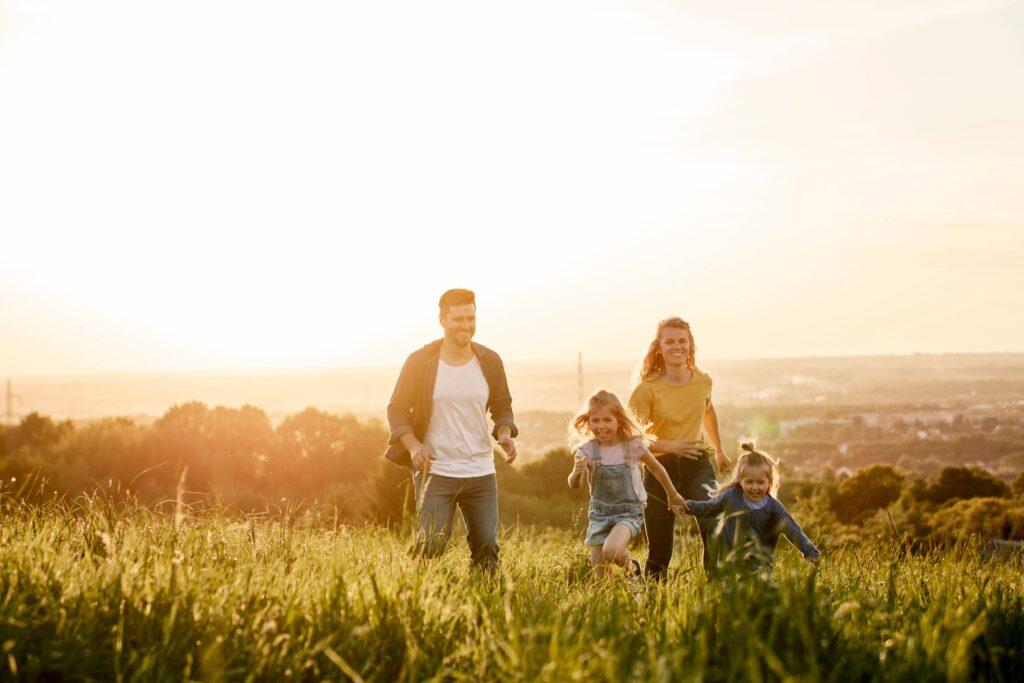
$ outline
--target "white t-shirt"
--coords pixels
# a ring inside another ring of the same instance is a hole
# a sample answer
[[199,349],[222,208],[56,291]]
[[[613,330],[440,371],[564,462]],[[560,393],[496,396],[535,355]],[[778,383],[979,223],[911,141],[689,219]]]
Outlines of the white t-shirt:
[[486,411],[489,389],[478,360],[475,355],[469,362],[460,366],[450,366],[439,359],[437,374],[433,394],[433,406],[425,442],[437,459],[431,462],[430,471],[438,475],[461,478],[484,476],[495,472],[492,447]]

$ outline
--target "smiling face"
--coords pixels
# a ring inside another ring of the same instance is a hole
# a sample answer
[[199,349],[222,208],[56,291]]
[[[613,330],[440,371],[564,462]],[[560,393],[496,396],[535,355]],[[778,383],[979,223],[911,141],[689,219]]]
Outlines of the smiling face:
[[619,422],[610,406],[605,406],[596,406],[589,412],[588,423],[590,430],[598,440],[601,445],[609,445],[619,441]]
[[743,468],[740,479],[740,485],[744,493],[749,500],[753,502],[761,501],[769,491],[772,483],[771,476],[771,471],[769,467],[765,465],[749,465]]
[[445,339],[460,347],[468,346],[475,332],[476,326],[476,313],[475,304],[450,305],[445,313],[440,316],[440,323],[444,331]]
[[693,343],[690,331],[684,328],[676,327],[664,327],[660,333],[658,346],[665,363],[666,367],[675,366],[685,366],[691,353]]

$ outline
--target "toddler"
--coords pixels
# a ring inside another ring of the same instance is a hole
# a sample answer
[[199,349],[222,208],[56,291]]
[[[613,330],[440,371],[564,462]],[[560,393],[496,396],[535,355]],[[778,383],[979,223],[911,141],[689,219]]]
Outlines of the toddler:
[[720,487],[717,495],[709,501],[685,501],[685,510],[698,518],[722,515],[716,534],[721,560],[739,559],[753,570],[770,569],[779,537],[784,536],[800,550],[806,560],[817,564],[821,554],[786,509],[773,495],[778,492],[779,480],[776,461],[755,449],[751,443],[742,444],[743,452],[737,461],[731,481]]

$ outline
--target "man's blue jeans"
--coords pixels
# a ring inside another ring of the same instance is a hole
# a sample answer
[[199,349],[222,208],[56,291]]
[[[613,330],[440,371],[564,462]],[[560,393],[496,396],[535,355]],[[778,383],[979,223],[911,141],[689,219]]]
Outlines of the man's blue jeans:
[[423,557],[436,557],[443,553],[450,539],[456,505],[462,514],[467,530],[467,540],[474,565],[487,569],[496,568],[498,560],[497,532],[498,528],[498,507],[496,478],[494,474],[469,478],[456,478],[428,473],[421,487],[421,474],[414,475],[420,511],[413,553]]

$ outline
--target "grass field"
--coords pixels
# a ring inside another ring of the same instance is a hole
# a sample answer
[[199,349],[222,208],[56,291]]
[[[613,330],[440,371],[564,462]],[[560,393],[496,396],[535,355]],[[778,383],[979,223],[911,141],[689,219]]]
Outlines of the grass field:
[[865,680],[1021,680],[1024,675],[1024,581],[1019,563],[983,563],[969,550],[908,556],[895,546],[833,549],[816,571],[789,548],[781,551],[772,582],[718,580],[708,584],[696,564],[698,552],[687,538],[666,586],[639,585],[616,577],[599,586],[590,578],[580,539],[567,532],[510,529],[502,537],[502,571],[495,577],[470,573],[464,540],[459,539],[444,558],[423,565],[406,556],[406,535],[377,528],[335,528],[329,520],[313,525],[292,518],[242,520],[214,514],[190,517],[84,499],[74,504],[0,507],[0,677],[24,680],[451,680]]

